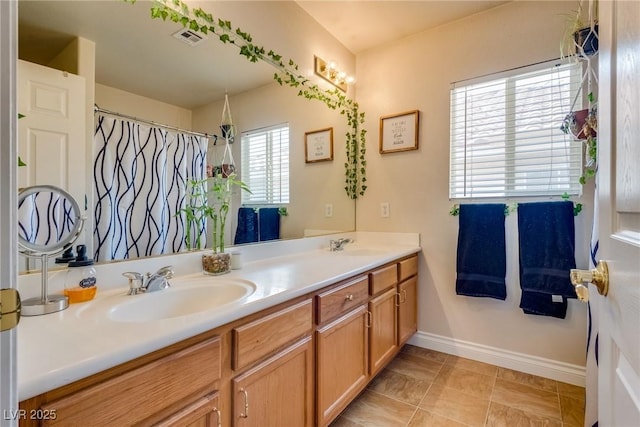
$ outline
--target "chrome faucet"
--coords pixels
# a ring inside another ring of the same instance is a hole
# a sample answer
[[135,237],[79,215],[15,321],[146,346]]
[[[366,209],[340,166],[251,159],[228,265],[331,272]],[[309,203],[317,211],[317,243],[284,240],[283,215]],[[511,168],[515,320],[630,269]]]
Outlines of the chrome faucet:
[[153,292],[169,288],[170,286],[168,279],[172,278],[174,273],[172,266],[166,266],[161,268],[156,272],[152,274],[147,272],[144,276],[142,274],[135,272],[127,272],[123,273],[123,276],[129,279],[129,290],[128,295],[134,295],[146,292]]
[[330,240],[330,251],[340,251],[344,249],[344,245],[348,243],[352,243],[354,239],[346,238],[339,238],[341,239],[334,240]]

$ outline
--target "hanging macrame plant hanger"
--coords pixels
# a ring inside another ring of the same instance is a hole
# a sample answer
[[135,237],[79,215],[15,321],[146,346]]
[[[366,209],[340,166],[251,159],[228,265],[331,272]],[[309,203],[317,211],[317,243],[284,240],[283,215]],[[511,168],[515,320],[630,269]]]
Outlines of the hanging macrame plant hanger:
[[[214,164],[212,170],[212,175],[216,177],[220,175],[225,178],[235,175],[236,167],[233,157],[231,146],[235,138],[236,130],[232,120],[228,97],[228,96],[225,92],[225,99],[220,126],[221,135],[220,137],[216,136],[215,139],[214,146],[217,146],[218,141],[221,140],[223,145],[222,154],[220,157],[214,155]],[[219,153],[218,149],[215,153]]]

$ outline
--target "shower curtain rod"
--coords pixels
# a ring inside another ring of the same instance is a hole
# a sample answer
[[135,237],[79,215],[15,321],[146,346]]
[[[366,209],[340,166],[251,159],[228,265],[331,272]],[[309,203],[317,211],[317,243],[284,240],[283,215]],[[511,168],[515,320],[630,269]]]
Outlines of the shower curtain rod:
[[132,116],[108,110],[101,108],[94,104],[94,113],[98,112],[106,114],[124,118],[133,120],[139,122],[168,129],[177,131],[181,133],[186,133],[207,138],[217,138],[216,136],[184,129],[177,127],[163,124],[148,120],[142,119]]

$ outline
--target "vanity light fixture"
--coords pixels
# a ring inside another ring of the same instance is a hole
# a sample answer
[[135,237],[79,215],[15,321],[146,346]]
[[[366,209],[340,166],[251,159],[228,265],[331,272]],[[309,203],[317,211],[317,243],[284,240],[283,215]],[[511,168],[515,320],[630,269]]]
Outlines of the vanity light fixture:
[[315,74],[321,77],[346,93],[348,85],[354,82],[355,80],[352,76],[348,76],[345,72],[339,70],[334,62],[328,62],[314,55],[314,66]]

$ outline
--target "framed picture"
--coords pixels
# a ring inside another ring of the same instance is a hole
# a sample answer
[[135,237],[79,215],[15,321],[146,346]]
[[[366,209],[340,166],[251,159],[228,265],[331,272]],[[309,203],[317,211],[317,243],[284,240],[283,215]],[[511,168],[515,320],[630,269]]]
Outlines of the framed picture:
[[380,118],[380,142],[379,149],[380,153],[388,153],[401,151],[418,150],[419,110],[414,110],[402,113],[386,116]]
[[305,159],[306,163],[311,163],[316,162],[333,160],[333,127],[329,128],[323,129],[305,133]]

